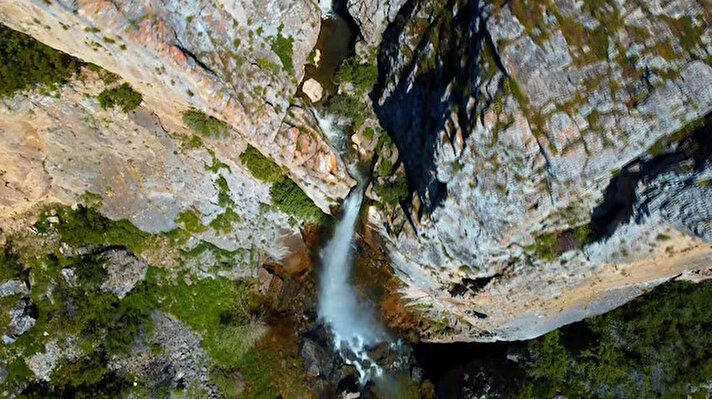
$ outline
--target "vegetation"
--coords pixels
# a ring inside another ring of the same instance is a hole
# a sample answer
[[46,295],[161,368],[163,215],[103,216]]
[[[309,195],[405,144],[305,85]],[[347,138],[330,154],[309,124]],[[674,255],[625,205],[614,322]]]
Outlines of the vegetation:
[[291,37],[286,37],[282,35],[283,25],[279,27],[277,36],[268,38],[269,43],[272,49],[279,58],[285,71],[294,71],[293,60],[293,47],[294,39]]
[[712,304],[712,283],[693,284],[685,282],[675,282],[658,289],[614,311],[550,333],[528,344],[527,382],[519,397],[553,397],[557,395],[568,397],[685,397],[692,393],[691,388],[709,382],[712,377],[712,313],[708,312]]
[[375,186],[374,190],[381,198],[385,204],[393,208],[399,205],[399,203],[407,198],[409,191],[406,178],[402,176],[398,176],[394,181],[389,181],[384,184]]
[[353,84],[356,91],[360,94],[369,92],[378,80],[378,73],[377,66],[372,63],[361,63],[355,58],[349,58],[342,63],[337,73],[339,81],[344,82],[349,82]]
[[245,151],[239,156],[240,160],[251,173],[255,177],[260,180],[270,183],[281,182],[284,178],[282,169],[274,162],[270,159],[264,156],[261,152],[249,144]]
[[44,85],[51,89],[68,81],[79,69],[82,65],[80,61],[66,54],[51,48],[35,40],[29,36],[0,25],[0,77],[0,98],[12,96],[17,92],[27,90],[38,85]]
[[280,210],[301,220],[308,222],[321,223],[326,220],[326,216],[301,189],[295,182],[290,179],[286,179],[273,184],[270,190],[270,195],[275,206]]
[[260,153],[256,148],[249,146],[240,156],[240,160],[246,166],[253,176],[260,180],[270,183],[273,183],[270,189],[270,195],[273,203],[279,210],[300,220],[309,223],[322,223],[327,220],[327,215],[324,214],[294,181],[284,175],[283,170],[274,162]]
[[[104,267],[106,250],[124,248],[139,253],[149,247],[158,236],[141,232],[126,221],[112,221],[98,214],[94,209],[80,206],[76,209],[61,207],[43,212],[35,227],[40,237],[56,235],[72,249],[60,251],[58,243],[29,249],[26,238],[11,236],[0,252],[0,274],[32,281],[30,297],[36,309],[37,323],[12,345],[0,347],[0,354],[11,376],[0,385],[1,390],[23,390],[23,397],[57,397],[104,398],[121,397],[146,391],[149,397],[158,395],[145,390],[157,382],[137,380],[136,376],[122,375],[109,369],[108,360],[118,355],[127,354],[136,341],[147,340],[152,346],[153,312],[160,310],[175,317],[202,336],[201,344],[210,356],[216,370],[225,370],[221,387],[229,391],[229,376],[239,371],[245,377],[249,395],[260,398],[262,393],[289,393],[307,387],[298,380],[302,371],[295,350],[290,350],[285,364],[285,348],[266,347],[268,354],[252,349],[265,330],[254,317],[261,300],[251,280],[233,281],[223,278],[194,278],[180,271],[177,276],[162,269],[149,267],[145,280],[140,282],[122,299],[101,289],[109,275]],[[51,384],[36,381],[23,360],[35,353],[44,351],[44,345],[51,340],[57,340],[61,345],[67,337],[72,337],[80,354],[77,358],[61,360],[51,377]],[[201,258],[208,249],[222,262],[230,263],[237,253],[219,249],[204,241],[192,249],[180,251],[187,258]],[[195,230],[194,212],[188,212],[180,219],[187,229]],[[6,310],[21,298],[13,296],[1,299],[0,305]],[[66,280],[61,270],[73,269],[76,281]],[[194,395],[193,388],[187,387],[186,395]],[[282,387],[285,382],[295,387]],[[290,380],[284,381],[283,375],[289,376]]]
[[142,100],[141,94],[133,90],[128,83],[124,83],[119,86],[110,89],[106,89],[99,94],[98,99],[100,104],[103,109],[107,109],[116,107],[120,107],[123,112],[127,113],[137,108],[141,104]]
[[211,137],[218,138],[224,136],[229,131],[230,127],[226,122],[219,120],[200,111],[192,109],[183,113],[183,121],[195,132],[205,137]]

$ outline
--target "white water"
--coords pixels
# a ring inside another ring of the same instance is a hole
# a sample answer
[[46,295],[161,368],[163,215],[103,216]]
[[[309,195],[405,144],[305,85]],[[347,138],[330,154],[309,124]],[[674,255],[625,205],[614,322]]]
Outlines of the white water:
[[368,357],[368,348],[389,339],[388,334],[376,319],[370,309],[359,303],[357,295],[350,282],[350,276],[353,263],[353,248],[355,244],[355,227],[362,201],[364,184],[363,182],[349,194],[344,203],[342,218],[337,225],[333,236],[320,253],[322,264],[322,272],[319,289],[319,317],[328,324],[334,336],[335,348],[345,362],[356,366],[362,384],[382,375],[383,370]]
[[319,127],[326,137],[329,143],[343,156],[346,150],[346,138],[342,128],[339,124],[339,121],[337,117],[331,114],[326,113],[322,114],[316,109],[312,109],[312,112],[317,121]]
[[319,2],[319,6],[321,10],[322,16],[323,17],[327,17],[333,14],[333,0],[320,0]]

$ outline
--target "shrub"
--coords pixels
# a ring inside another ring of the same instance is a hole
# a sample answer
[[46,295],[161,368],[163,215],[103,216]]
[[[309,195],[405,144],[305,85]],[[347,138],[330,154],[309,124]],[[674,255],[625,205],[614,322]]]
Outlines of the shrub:
[[409,192],[407,181],[404,176],[398,176],[393,182],[389,181],[381,185],[375,186],[375,191],[385,204],[393,208],[399,205],[400,201],[404,200],[408,196]]
[[0,97],[8,97],[19,91],[27,90],[37,85],[46,85],[50,88],[54,88],[60,84],[66,83],[82,64],[79,60],[45,45],[27,35],[0,25],[0,77]]
[[124,83],[119,86],[111,89],[106,89],[99,94],[98,99],[100,104],[103,109],[107,109],[111,108],[120,107],[122,111],[127,113],[137,108],[143,100],[141,94],[133,90],[128,83]]
[[274,183],[270,190],[272,201],[278,209],[303,221],[319,223],[323,222],[326,218],[326,216],[301,189],[295,182],[290,179],[286,178],[284,180]]
[[355,131],[361,126],[369,114],[369,106],[363,102],[357,97],[345,94],[338,94],[331,97],[324,103],[327,112],[331,114],[343,116],[353,121],[353,127]]
[[[127,220],[112,221],[91,208],[80,206],[75,210],[65,206],[56,210],[60,222],[56,227],[62,241],[74,247],[123,245],[135,252],[139,252],[140,248],[149,235],[135,227],[132,223]],[[40,232],[46,231],[51,227],[46,219],[49,215],[46,211],[41,217],[36,226]]]
[[349,58],[342,63],[337,74],[340,81],[345,82],[351,82],[359,93],[365,93],[371,90],[378,78],[378,71],[376,65],[369,63],[362,64],[355,58]]
[[293,47],[294,39],[291,37],[286,37],[282,35],[283,26],[280,25],[277,36],[269,38],[269,43],[271,48],[280,59],[283,67],[286,71],[293,71],[294,68],[293,63]]
[[261,152],[249,144],[245,151],[240,156],[240,160],[243,164],[251,173],[254,177],[263,181],[271,183],[282,181],[284,178],[282,170],[275,162],[264,156]]
[[220,137],[224,135],[229,131],[230,127],[226,122],[219,120],[200,111],[196,110],[190,110],[183,113],[183,121],[195,132],[205,137]]

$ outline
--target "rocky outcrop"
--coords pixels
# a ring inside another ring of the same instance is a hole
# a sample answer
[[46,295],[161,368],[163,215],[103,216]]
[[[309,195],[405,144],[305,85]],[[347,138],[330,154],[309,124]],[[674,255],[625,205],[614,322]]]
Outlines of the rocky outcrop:
[[350,180],[344,167],[337,162],[338,156],[324,142],[323,137],[308,137],[319,151],[306,158],[296,157],[284,148],[295,144],[298,137],[279,135],[280,125],[304,72],[304,63],[316,41],[319,30],[320,12],[316,4],[306,0],[294,2],[275,1],[245,2],[240,1],[218,2],[212,0],[190,1],[56,1],[5,1],[0,6],[0,23],[29,34],[51,46],[120,75],[143,95],[144,102],[160,119],[162,126],[171,131],[186,132],[181,113],[192,107],[229,123],[232,128],[227,137],[207,139],[208,146],[236,161],[242,147],[249,143],[301,178],[296,182],[320,188],[314,200],[325,211],[348,193]]
[[136,284],[145,278],[148,266],[129,252],[125,250],[110,250],[103,254],[104,262],[103,266],[107,273],[107,279],[100,287],[103,291],[113,293],[120,299],[133,289]]
[[[385,33],[379,56],[380,81],[373,95],[379,119],[395,140],[415,196],[402,217],[383,227],[397,275],[407,284],[402,293],[428,312],[437,326],[450,326],[430,331],[430,340],[459,340],[528,339],[567,323],[611,309],[684,271],[706,268],[712,260],[708,243],[709,204],[704,200],[706,168],[698,163],[686,173],[677,167],[648,174],[648,179],[635,181],[628,202],[629,215],[599,215],[606,206],[611,178],[643,156],[676,151],[660,141],[712,111],[712,21],[704,2],[682,1],[644,4],[632,1],[605,4],[560,0],[533,5],[520,0],[499,6],[461,1],[409,1]],[[376,212],[370,214],[374,226],[385,225]]]
[[375,49],[381,42],[383,34],[389,23],[393,23],[401,8],[406,2],[406,0],[387,0],[383,1],[373,0],[347,0],[346,4],[348,12],[355,21],[359,28],[360,33],[365,43],[365,50]]
[[[201,238],[227,250],[236,251],[234,261],[244,267],[235,276],[252,273],[250,266],[262,258],[279,260],[290,255],[289,242],[293,239],[302,240],[298,227],[289,225],[288,216],[267,205],[271,203],[268,185],[252,177],[240,161],[228,154],[241,153],[243,143],[231,143],[211,150],[204,144],[191,144],[191,136],[178,134],[167,130],[152,111],[143,106],[128,114],[115,110],[103,110],[95,97],[106,86],[95,73],[84,70],[79,79],[58,89],[56,98],[34,91],[5,100],[0,108],[0,167],[4,186],[0,193],[0,220],[4,229],[26,213],[35,210],[36,205],[57,202],[67,204],[82,202],[98,207],[101,213],[113,219],[127,219],[143,231],[155,233],[176,229],[179,215],[188,212],[196,214],[204,227],[196,234]],[[227,211],[220,200],[222,195],[237,205],[228,225],[218,229],[209,225]],[[165,263],[169,258],[164,255],[150,260],[157,265]],[[201,274],[209,261],[195,267]],[[222,178],[228,186],[221,188]]]
[[3,344],[8,345],[16,341],[18,337],[28,331],[36,323],[37,319],[36,309],[30,298],[23,298],[18,301],[13,308],[9,309],[9,315],[5,315],[5,317],[9,316],[9,324],[1,339],[2,339]]

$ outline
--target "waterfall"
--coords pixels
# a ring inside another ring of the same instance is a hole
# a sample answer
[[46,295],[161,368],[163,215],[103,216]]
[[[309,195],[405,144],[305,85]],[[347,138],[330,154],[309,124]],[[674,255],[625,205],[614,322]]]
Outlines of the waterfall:
[[388,334],[375,317],[371,310],[359,302],[356,292],[350,282],[351,271],[353,264],[353,248],[355,244],[355,228],[361,206],[365,182],[360,182],[358,187],[352,190],[344,202],[342,216],[337,225],[333,236],[320,252],[322,267],[319,289],[319,316],[329,327],[334,336],[335,348],[345,362],[356,367],[362,384],[382,374],[382,369],[368,357],[368,348],[389,339]]
[[331,16],[333,13],[333,0],[320,0],[319,2],[319,6],[321,10],[322,16],[324,18]]
[[339,126],[339,119],[335,116],[324,112],[323,114],[312,107],[312,112],[318,124],[320,129],[324,134],[330,144],[338,151],[340,155],[344,156],[346,149],[346,138],[343,130],[341,126]]

